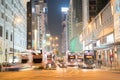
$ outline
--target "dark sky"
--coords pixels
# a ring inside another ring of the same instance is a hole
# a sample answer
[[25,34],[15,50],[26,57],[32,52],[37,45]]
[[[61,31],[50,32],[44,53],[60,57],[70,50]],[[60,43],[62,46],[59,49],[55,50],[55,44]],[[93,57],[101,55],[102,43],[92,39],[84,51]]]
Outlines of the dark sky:
[[48,2],[48,26],[50,33],[54,36],[61,36],[62,31],[63,29],[61,25],[62,18],[61,9],[62,5],[64,7],[68,7],[69,3],[69,0],[50,0],[46,1]]

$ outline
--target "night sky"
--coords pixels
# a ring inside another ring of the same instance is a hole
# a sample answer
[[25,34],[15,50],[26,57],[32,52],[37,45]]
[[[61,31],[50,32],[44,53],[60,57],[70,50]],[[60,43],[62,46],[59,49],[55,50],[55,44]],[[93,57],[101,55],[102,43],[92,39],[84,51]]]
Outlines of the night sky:
[[61,25],[62,18],[61,7],[68,7],[69,5],[69,0],[50,0],[46,1],[48,2],[48,28],[50,32],[51,35],[52,33],[52,36],[59,36],[60,38],[63,29]]

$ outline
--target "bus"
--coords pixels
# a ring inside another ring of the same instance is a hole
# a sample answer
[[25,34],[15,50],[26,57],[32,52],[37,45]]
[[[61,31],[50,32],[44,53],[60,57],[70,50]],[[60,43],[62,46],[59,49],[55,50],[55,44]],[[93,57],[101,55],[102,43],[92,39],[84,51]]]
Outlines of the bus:
[[71,66],[72,67],[77,66],[76,55],[74,54],[68,54],[68,56],[67,60],[68,58],[67,62],[67,66]]
[[27,51],[29,52],[24,52],[20,53],[21,60],[21,64],[26,67],[28,66],[33,67],[37,67],[42,66],[42,54],[41,53],[37,53],[31,52]]
[[96,51],[92,50],[85,50],[84,53],[84,59],[83,68],[91,68],[91,69],[95,67],[95,53],[94,52]]
[[83,59],[83,53],[81,53],[77,55],[77,59],[78,67],[81,68],[83,67],[83,61],[84,57]]
[[42,66],[42,54],[41,53],[37,53],[36,55],[36,53],[32,53],[32,65],[34,66],[38,66],[38,67]]

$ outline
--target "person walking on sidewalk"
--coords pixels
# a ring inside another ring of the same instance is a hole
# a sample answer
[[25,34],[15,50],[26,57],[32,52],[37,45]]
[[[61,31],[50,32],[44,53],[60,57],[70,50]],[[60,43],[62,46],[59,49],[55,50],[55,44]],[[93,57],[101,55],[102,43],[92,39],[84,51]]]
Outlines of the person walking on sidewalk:
[[101,68],[102,62],[102,60],[98,60],[98,67]]

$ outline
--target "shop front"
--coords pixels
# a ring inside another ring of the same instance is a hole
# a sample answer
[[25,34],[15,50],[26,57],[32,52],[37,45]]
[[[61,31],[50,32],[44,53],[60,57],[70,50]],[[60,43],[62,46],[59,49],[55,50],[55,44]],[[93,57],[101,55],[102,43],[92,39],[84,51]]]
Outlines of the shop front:
[[115,50],[114,37],[113,33],[110,34],[105,36],[96,41],[96,46],[93,48],[97,51],[96,55],[96,59],[99,61],[97,62],[102,61],[102,66],[111,67],[109,68],[116,67],[116,63]]
[[[101,64],[102,62],[102,66],[108,67],[115,66],[114,63],[114,49],[111,45],[111,47],[106,47],[102,48],[104,47],[100,48],[101,47],[97,48],[96,49],[97,52],[96,53],[96,58],[97,62],[101,61],[102,61]],[[99,63],[97,63],[97,64],[98,64]]]

